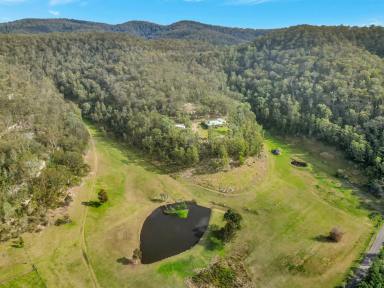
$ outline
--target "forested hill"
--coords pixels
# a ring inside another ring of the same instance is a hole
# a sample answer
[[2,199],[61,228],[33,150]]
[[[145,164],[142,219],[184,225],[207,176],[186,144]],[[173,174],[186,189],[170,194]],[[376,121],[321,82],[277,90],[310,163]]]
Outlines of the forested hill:
[[130,21],[122,24],[112,25],[101,23],[68,19],[25,19],[6,23],[0,23],[0,33],[25,33],[29,34],[57,32],[119,32],[149,39],[185,39],[207,41],[214,44],[225,45],[238,44],[252,41],[259,36],[270,32],[272,30],[231,28],[219,26],[210,25],[192,21],[182,21],[169,25],[159,25],[154,23],[143,21]]
[[46,213],[48,208],[56,207],[70,200],[67,194],[68,187],[79,183],[79,179],[87,173],[88,168],[83,162],[82,154],[86,147],[89,136],[81,121],[78,109],[72,104],[66,103],[49,79],[34,76],[26,71],[26,67],[16,65],[8,66],[0,57],[0,242],[27,230],[32,231],[38,230],[40,225],[46,225]]
[[349,156],[357,162],[370,167],[371,177],[383,179],[371,182],[372,190],[379,195],[383,193],[384,157],[384,60],[378,56],[383,54],[384,28],[380,27],[359,28],[298,26],[266,35],[259,38],[252,44],[230,49],[225,57],[227,73],[229,77],[228,83],[231,88],[246,96],[247,100],[251,104],[258,119],[264,126],[288,134],[304,134],[321,139],[346,151]]
[[384,55],[384,27],[380,26],[361,27],[339,26],[320,26],[301,25],[283,29],[272,31],[263,37],[254,40],[254,45],[255,47],[267,46],[271,48],[280,50],[295,49],[307,49],[326,44],[333,45],[347,41],[354,45],[361,47],[376,55],[383,57]]
[[[149,41],[119,33],[59,33],[39,35],[0,35],[0,59],[6,60],[0,67],[21,67],[38,81],[44,80],[53,91],[41,90],[41,99],[56,101],[57,109],[65,107],[63,98],[78,105],[83,117],[94,123],[102,130],[113,134],[122,141],[144,152],[147,156],[166,164],[168,169],[197,166],[212,171],[243,164],[247,157],[260,154],[263,143],[262,131],[248,105],[242,102],[242,95],[228,90],[226,83],[227,79],[219,60],[220,50],[217,46],[197,41],[169,40]],[[51,107],[51,112],[35,110],[33,94],[13,88],[21,96],[18,105],[27,110],[23,114],[34,119],[35,113],[44,118],[34,125],[48,132],[38,152],[29,148],[19,154],[10,144],[3,147],[0,142],[0,232],[8,236],[17,235],[17,229],[30,218],[61,201],[62,187],[38,187],[38,192],[27,184],[29,180],[40,185],[34,173],[19,174],[20,167],[28,166],[30,157],[38,164],[41,159],[39,153],[43,154],[48,169],[57,164],[68,174],[60,173],[67,178],[73,171],[74,177],[83,174],[79,153],[84,149],[83,136],[67,143],[75,132],[82,131],[75,123],[48,118],[60,114]],[[3,100],[0,104],[0,127],[25,126],[20,114],[9,115],[8,109],[2,110],[9,102],[8,94],[5,90]],[[199,126],[202,121],[218,117],[226,119],[227,125],[220,130],[208,129],[202,133]],[[38,202],[29,202],[21,213],[21,224],[12,222],[16,213],[9,213],[9,206],[15,207],[22,206],[26,200],[33,199],[35,194]],[[62,123],[68,132],[57,128],[57,136],[69,139],[62,144],[54,138],[47,126]],[[25,82],[34,86],[38,84],[15,75],[15,82],[4,72],[4,83],[8,85]],[[3,195],[15,195],[11,192],[27,185],[27,189],[12,199],[2,200]],[[29,205],[41,204],[41,210],[33,210],[32,215],[26,215]],[[56,183],[56,173],[47,175],[43,180]],[[48,198],[46,202],[40,202],[46,193]],[[15,123],[8,124],[8,119],[13,117]],[[197,61],[200,57],[205,60],[201,63]],[[6,116],[2,126],[2,114]],[[40,174],[45,176],[44,166]],[[13,181],[12,174],[18,174]]]

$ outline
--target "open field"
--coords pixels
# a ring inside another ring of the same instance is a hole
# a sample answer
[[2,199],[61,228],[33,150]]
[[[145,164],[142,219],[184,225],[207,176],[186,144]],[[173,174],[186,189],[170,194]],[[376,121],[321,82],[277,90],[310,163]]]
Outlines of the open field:
[[[354,188],[345,185],[331,175],[330,171],[315,154],[271,138],[266,141],[266,151],[279,146],[284,150],[280,157],[267,154],[261,167],[265,167],[261,177],[252,169],[259,169],[258,163],[244,166],[228,172],[227,181],[239,188],[233,193],[222,193],[216,189],[225,178],[225,172],[202,176],[205,182],[196,182],[196,179],[177,177],[173,178],[159,170],[128,149],[104,137],[91,128],[94,141],[86,160],[92,167],[92,172],[85,180],[82,186],[75,189],[76,196],[69,210],[73,224],[49,227],[38,234],[24,234],[25,248],[12,248],[9,242],[0,245],[0,287],[185,287],[185,278],[193,274],[194,269],[205,267],[215,255],[241,254],[246,256],[245,263],[256,287],[333,287],[341,283],[348,269],[366,246],[373,227],[367,216],[369,212],[363,209]],[[160,204],[151,202],[150,198],[166,192],[172,199],[195,200],[201,205],[214,208],[211,223],[219,223],[225,209],[219,205],[226,205],[237,209],[244,217],[244,226],[235,240],[222,251],[210,251],[205,248],[204,241],[187,252],[151,265],[124,265],[118,260],[124,257],[130,258],[134,249],[139,247],[140,228],[146,217]],[[108,190],[109,202],[98,208],[82,206],[81,201],[96,200],[97,192],[101,188]],[[341,243],[329,243],[323,239],[334,225],[339,227],[346,233]],[[295,168],[290,165],[291,157],[299,157],[311,163],[309,168]],[[203,183],[211,184],[205,189]]]

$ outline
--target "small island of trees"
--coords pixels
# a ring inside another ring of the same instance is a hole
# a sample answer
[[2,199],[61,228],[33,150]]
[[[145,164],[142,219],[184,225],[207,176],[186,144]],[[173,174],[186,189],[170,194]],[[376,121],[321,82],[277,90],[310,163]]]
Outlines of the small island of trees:
[[163,212],[168,215],[173,215],[178,217],[182,219],[184,219],[188,218],[189,213],[189,209],[186,203],[184,202],[179,202],[174,204],[165,206]]

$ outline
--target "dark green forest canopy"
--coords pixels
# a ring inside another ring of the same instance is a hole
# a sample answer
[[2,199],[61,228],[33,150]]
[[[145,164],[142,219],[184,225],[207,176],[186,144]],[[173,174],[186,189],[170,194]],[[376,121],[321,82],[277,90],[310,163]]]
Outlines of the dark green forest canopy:
[[[228,50],[224,58],[226,71],[229,77],[228,84],[233,91],[237,91],[244,95],[253,108],[258,120],[267,128],[272,128],[287,134],[304,134],[319,138],[344,150],[357,162],[370,167],[371,177],[382,178],[384,171],[384,60],[377,55],[382,55],[384,29],[378,27],[364,28],[300,26],[266,35],[258,39],[252,44]],[[383,183],[374,183],[376,188]]]

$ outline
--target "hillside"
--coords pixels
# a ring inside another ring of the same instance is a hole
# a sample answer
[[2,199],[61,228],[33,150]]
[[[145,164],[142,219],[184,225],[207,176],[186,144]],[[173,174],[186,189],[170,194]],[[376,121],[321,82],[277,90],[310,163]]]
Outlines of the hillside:
[[[279,30],[255,37],[255,30],[238,30],[185,21],[166,26],[138,21],[115,25],[63,19],[59,20],[23,20],[2,25],[5,33],[0,36],[0,241],[18,237],[24,231],[43,231],[39,234],[24,233],[28,251],[7,242],[0,244],[0,283],[6,283],[4,287],[68,287],[108,287],[185,287],[186,281],[192,281],[197,288],[222,287],[334,287],[343,283],[348,270],[366,247],[374,225],[379,223],[377,212],[383,212],[384,186],[384,90],[383,27],[320,27],[304,25]],[[169,204],[177,200],[197,202],[212,210],[209,233],[193,249],[150,265],[132,265],[130,256],[140,247],[140,229],[147,216],[162,203]],[[234,231],[231,223],[218,230],[230,207],[239,212],[244,221]],[[89,169],[81,160],[88,143],[89,150],[85,160],[93,170],[79,187],[71,205],[68,188],[79,182]],[[342,230],[342,241],[332,241],[328,234],[334,226]],[[53,224],[64,215],[73,220],[43,229],[49,215]],[[97,202],[100,190],[108,194],[107,202]],[[225,266],[216,266],[218,254]],[[283,152],[276,156],[269,152],[276,149]],[[209,119],[222,124],[211,127]],[[219,235],[228,237],[224,243]],[[293,163],[305,163],[301,168]],[[240,45],[218,46],[231,43]]]
[[[384,33],[384,27],[358,28],[297,26],[283,31],[275,32],[257,39],[253,44],[230,50],[226,58],[229,86],[247,97],[247,101],[251,103],[258,120],[266,127],[287,134],[299,134],[317,138],[330,144],[336,145],[362,166],[369,166],[369,174],[374,178],[383,178],[384,171],[384,59],[380,58]],[[379,184],[374,181],[372,189],[378,195],[382,195],[382,179]]]
[[41,33],[64,32],[118,32],[125,33],[147,39],[185,39],[205,41],[220,45],[227,45],[238,44],[252,41],[257,37],[266,33],[270,32],[270,30],[256,29],[250,29],[232,28],[210,25],[192,21],[182,21],[169,25],[160,25],[144,21],[130,21],[125,23],[114,25],[86,21],[67,19],[25,19],[6,23],[0,23],[0,33],[17,33],[30,34]]
[[[227,168],[231,165],[242,165],[247,157],[259,155],[262,149],[262,131],[248,105],[241,102],[241,95],[227,90],[225,74],[219,70],[217,64],[209,69],[196,62],[196,55],[205,54],[214,64],[214,47],[209,45],[179,41],[147,41],[122,34],[110,33],[69,33],[46,35],[1,35],[0,54],[6,55],[7,65],[21,65],[37,79],[46,79],[65,99],[75,103],[80,107],[82,116],[98,126],[102,130],[112,134],[121,141],[143,152],[155,161],[160,161],[169,170],[200,166],[211,171]],[[223,129],[206,129],[207,137],[202,139],[193,125],[197,126],[204,120],[218,117],[226,118],[227,123]],[[10,167],[6,164],[0,163],[5,175],[10,172]],[[9,217],[4,217],[3,221],[8,227]],[[52,161],[52,156],[46,155],[47,161]],[[19,202],[24,198],[17,196]],[[21,96],[28,97],[28,93]]]
[[46,211],[50,208],[56,207],[62,203],[71,199],[66,196],[68,188],[79,183],[80,178],[88,172],[87,166],[83,163],[82,154],[86,147],[89,137],[87,132],[79,119],[78,110],[72,105],[66,103],[48,79],[39,79],[26,72],[24,67],[13,66],[8,68],[4,62],[0,62],[0,242],[18,236],[21,232],[38,230],[47,224]]

